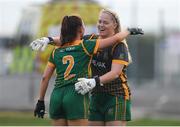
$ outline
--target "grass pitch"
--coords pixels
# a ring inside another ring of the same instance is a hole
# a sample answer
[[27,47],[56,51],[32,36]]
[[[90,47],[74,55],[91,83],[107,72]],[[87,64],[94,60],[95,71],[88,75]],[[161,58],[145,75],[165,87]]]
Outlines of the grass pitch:
[[[46,115],[44,119],[36,118],[33,116],[33,112],[0,112],[0,126],[50,126],[51,124],[51,122],[47,115]],[[128,122],[128,126],[180,126],[180,121],[178,120],[169,120],[163,119],[159,120],[147,119],[141,119],[137,120],[134,120],[130,122]]]

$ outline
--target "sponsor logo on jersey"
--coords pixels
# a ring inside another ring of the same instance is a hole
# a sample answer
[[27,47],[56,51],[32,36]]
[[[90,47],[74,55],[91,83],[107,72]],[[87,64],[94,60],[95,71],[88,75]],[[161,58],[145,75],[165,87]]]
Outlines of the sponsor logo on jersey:
[[99,67],[106,68],[105,63],[106,62],[97,62],[96,60],[92,60],[92,64],[95,66]]

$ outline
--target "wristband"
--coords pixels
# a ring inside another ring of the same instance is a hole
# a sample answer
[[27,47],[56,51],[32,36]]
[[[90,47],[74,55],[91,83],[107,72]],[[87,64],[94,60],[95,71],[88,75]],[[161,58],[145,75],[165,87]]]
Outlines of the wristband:
[[44,103],[44,100],[38,100],[39,103]]
[[96,82],[96,85],[102,86],[104,85],[100,83],[100,79],[99,76],[95,76],[94,78]]
[[46,37],[48,38],[50,42],[48,43],[54,45],[54,41],[52,37]]

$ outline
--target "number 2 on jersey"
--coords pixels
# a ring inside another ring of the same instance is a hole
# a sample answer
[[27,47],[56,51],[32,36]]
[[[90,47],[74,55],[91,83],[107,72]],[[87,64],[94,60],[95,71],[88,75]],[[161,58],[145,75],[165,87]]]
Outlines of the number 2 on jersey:
[[71,75],[69,75],[74,65],[74,60],[73,56],[69,55],[65,56],[64,56],[62,60],[63,64],[67,64],[68,60],[69,61],[69,65],[68,65],[64,74],[64,79],[67,80],[71,78]]

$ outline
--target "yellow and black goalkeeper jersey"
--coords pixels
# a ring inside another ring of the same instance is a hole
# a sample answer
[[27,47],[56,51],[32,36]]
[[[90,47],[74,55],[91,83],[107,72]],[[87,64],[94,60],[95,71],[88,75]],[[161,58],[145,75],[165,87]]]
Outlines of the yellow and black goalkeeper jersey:
[[[126,69],[128,64],[129,64],[128,54],[128,50],[125,44],[123,43],[117,43],[116,45],[106,48],[97,52],[97,54],[93,55],[92,63],[91,64],[92,76],[99,76],[103,75],[111,70],[111,67],[112,63],[116,63],[125,65],[122,72],[117,79],[114,80],[106,84],[102,87],[103,86],[97,86],[94,88],[92,93],[98,93],[103,92],[118,96],[123,96],[129,99],[130,94],[130,90],[127,83]],[[90,38],[93,39],[97,39],[98,37],[99,36],[94,36]],[[88,36],[85,37],[88,38]]]

